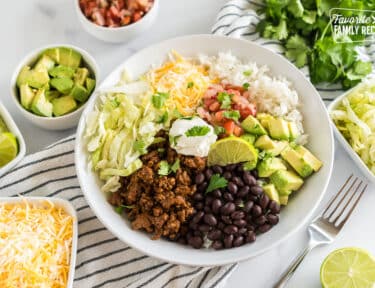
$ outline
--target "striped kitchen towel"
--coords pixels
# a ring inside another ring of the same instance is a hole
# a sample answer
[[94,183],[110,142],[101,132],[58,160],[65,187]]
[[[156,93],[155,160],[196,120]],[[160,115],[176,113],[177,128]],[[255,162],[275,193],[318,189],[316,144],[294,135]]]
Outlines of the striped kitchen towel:
[[[221,9],[212,30],[212,34],[223,35],[238,38],[242,38],[254,42],[271,50],[278,54],[285,56],[284,53],[285,53],[284,49],[278,40],[268,39],[262,38],[256,30],[257,23],[263,18],[256,12],[264,6],[264,2],[260,0],[229,0]],[[340,84],[324,84],[316,86],[316,87],[322,98],[326,103],[331,101],[336,97],[344,92]],[[375,42],[370,42],[364,45],[364,49],[360,49],[359,52],[361,59],[366,60],[370,60],[375,64]],[[308,79],[309,77],[308,68],[306,66],[300,69]]]
[[64,198],[70,201],[76,209],[78,216],[79,230],[74,287],[79,288],[92,288],[127,287],[131,288],[180,287],[204,287],[209,288],[222,287],[230,273],[235,269],[236,264],[219,267],[191,267],[172,264],[144,255],[120,241],[105,228],[92,212],[85,200],[77,180],[74,161],[74,141],[76,137],[72,136],[59,141],[40,152],[25,157],[19,165],[11,171],[0,177],[0,196],[44,196]]

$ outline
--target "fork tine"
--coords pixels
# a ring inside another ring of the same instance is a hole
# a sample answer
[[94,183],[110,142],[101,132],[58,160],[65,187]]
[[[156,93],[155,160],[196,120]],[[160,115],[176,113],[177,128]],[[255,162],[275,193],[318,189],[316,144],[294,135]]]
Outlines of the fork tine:
[[366,184],[362,190],[354,203],[350,209],[350,210],[346,216],[341,222],[341,223],[337,225],[337,226],[340,230],[349,218],[357,205],[359,202],[364,193],[368,186],[368,184]]
[[[334,212],[337,212],[337,217],[330,222],[335,223],[336,223],[343,214],[345,210],[356,194],[362,185],[364,181],[360,181],[360,182],[354,190],[354,191],[346,202],[341,209],[340,205],[341,205],[343,201],[349,193],[350,190],[348,190],[348,191],[340,202],[340,204],[339,202],[334,210]],[[333,212],[331,216],[333,216],[334,213]]]

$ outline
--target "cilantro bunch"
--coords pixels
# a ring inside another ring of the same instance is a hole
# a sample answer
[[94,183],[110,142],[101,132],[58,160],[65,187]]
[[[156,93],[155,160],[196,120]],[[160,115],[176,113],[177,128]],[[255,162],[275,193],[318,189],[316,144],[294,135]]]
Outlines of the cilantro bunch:
[[[351,38],[345,38],[345,43],[336,43],[332,37],[330,17],[329,12],[331,8],[345,8],[363,10],[371,10],[375,8],[375,0],[369,0],[365,1],[333,0],[265,0],[265,6],[259,12],[265,14],[265,18],[258,23],[257,30],[264,38],[280,40],[286,50],[285,54],[287,58],[294,62],[298,68],[308,65],[312,83],[316,84],[324,82],[333,83],[341,82],[343,88],[349,88],[359,83],[362,78],[371,72],[372,68],[371,62],[365,62],[357,59],[358,54],[356,50],[360,43],[362,36],[354,36]],[[346,10],[346,16],[351,16],[353,12]]]

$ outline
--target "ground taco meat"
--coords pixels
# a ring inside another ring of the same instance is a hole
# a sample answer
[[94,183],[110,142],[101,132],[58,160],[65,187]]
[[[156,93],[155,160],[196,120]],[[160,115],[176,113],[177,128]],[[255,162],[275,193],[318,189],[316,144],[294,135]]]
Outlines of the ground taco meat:
[[[191,178],[195,173],[204,169],[206,165],[206,158],[179,155],[170,147],[165,133],[161,133],[157,136],[162,136],[166,141],[151,146],[148,154],[142,156],[143,167],[131,175],[127,177],[122,178],[122,187],[116,192],[111,194],[109,201],[112,205],[118,206],[123,205],[131,208],[125,210],[131,222],[133,230],[144,230],[153,235],[151,239],[157,239],[163,236],[170,239],[175,239],[178,235],[182,223],[186,222],[187,218],[194,213],[194,209],[191,204],[191,196],[196,192],[196,186],[192,184]],[[166,176],[159,175],[160,162],[163,160],[168,162],[169,165],[173,165],[179,159],[179,167],[176,172],[172,172]]]

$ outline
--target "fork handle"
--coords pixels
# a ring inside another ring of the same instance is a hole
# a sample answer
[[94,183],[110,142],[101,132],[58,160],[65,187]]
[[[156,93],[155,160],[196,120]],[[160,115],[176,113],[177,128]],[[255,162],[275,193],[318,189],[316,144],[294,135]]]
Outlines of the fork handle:
[[284,273],[281,278],[273,287],[274,288],[282,288],[286,287],[287,283],[293,275],[294,273],[297,269],[306,256],[312,249],[316,247],[316,244],[314,244],[310,242],[308,245],[301,254],[297,257],[295,259],[289,267]]

